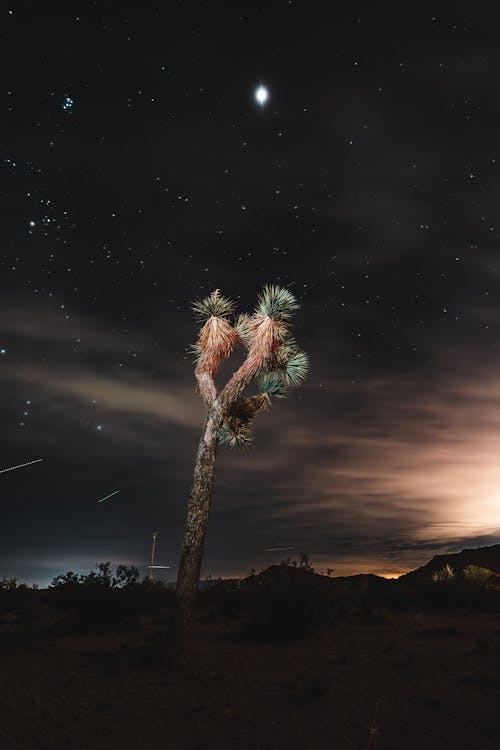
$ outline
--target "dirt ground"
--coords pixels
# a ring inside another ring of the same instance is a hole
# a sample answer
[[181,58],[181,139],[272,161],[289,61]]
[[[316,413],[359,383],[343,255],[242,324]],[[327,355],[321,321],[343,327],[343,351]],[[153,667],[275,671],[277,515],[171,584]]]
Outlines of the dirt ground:
[[351,623],[320,632],[300,644],[278,645],[247,643],[236,637],[236,629],[208,622],[197,624],[192,661],[182,673],[158,667],[155,654],[140,649],[145,630],[50,638],[37,646],[0,656],[0,746],[1,750],[146,749],[154,748],[189,749],[287,750],[291,748],[345,750],[497,750],[500,746],[500,621],[497,615],[450,615],[386,614],[382,621],[369,624]]

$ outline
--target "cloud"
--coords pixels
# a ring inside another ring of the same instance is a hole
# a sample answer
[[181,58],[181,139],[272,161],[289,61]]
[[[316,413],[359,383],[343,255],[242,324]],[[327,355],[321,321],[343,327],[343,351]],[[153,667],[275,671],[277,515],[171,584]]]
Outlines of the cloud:
[[362,560],[362,567],[377,562],[378,569],[399,567],[397,573],[426,561],[430,553],[458,544],[460,540],[500,540],[500,469],[497,461],[500,450],[500,391],[495,377],[484,374],[482,381],[457,377],[417,393],[419,384],[397,381],[368,381],[360,388],[362,408],[335,413],[336,391],[331,399],[323,392],[323,404],[311,417],[304,402],[291,399],[260,419],[254,452],[245,456],[222,456],[219,465],[215,518],[222,528],[211,532],[220,540],[224,535],[222,524],[238,525],[242,536],[254,541],[254,547],[276,544],[276,540],[285,541],[311,553],[313,558],[344,566]]
[[[4,381],[14,383],[16,387],[25,382],[42,397],[55,402],[71,399],[78,415],[78,408],[95,402],[101,412],[126,417],[140,417],[143,422],[147,420],[176,425],[185,428],[198,428],[203,419],[203,409],[196,397],[194,378],[190,385],[180,382],[167,358],[158,367],[158,356],[154,354],[151,338],[142,332],[118,335],[114,332],[106,332],[102,326],[87,317],[73,314],[69,320],[46,306],[22,306],[22,313],[3,316],[2,335],[12,341],[13,363],[7,361],[4,370]],[[155,368],[145,366],[145,360],[154,358]],[[137,362],[129,355],[141,352],[141,357]],[[40,364],[40,353],[46,354]]]
[[169,423],[187,428],[199,428],[203,418],[203,411],[195,397],[194,387],[166,383],[161,385],[157,381],[138,374],[132,374],[116,376],[99,376],[90,372],[69,370],[48,373],[38,369],[31,372],[39,387],[54,396],[69,395],[80,401],[88,402],[95,400],[101,410],[112,414],[116,413],[124,417],[140,416],[145,421],[147,419],[165,424]]

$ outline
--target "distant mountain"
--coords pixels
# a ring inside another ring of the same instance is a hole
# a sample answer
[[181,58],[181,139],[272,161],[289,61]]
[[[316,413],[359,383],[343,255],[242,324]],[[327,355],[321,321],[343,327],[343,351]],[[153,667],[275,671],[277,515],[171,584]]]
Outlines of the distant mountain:
[[[306,581],[314,587],[329,588],[356,589],[365,588],[378,591],[392,589],[399,582],[403,583],[424,578],[430,578],[433,573],[441,569],[448,563],[457,573],[461,573],[464,568],[470,565],[475,565],[488,568],[500,578],[500,543],[487,547],[465,549],[457,553],[447,553],[435,556],[426,564],[396,579],[390,579],[374,574],[357,574],[349,576],[327,576],[316,573],[304,567],[280,564],[273,565],[254,575],[241,579],[226,579],[220,578],[200,581],[199,590],[208,590],[217,585],[241,585],[245,588],[258,588],[263,585],[274,584],[285,588],[300,581]],[[175,589],[175,582],[165,583],[167,588]]]
[[428,563],[400,577],[397,581],[408,581],[420,577],[431,577],[433,573],[441,569],[448,564],[459,574],[466,566],[475,565],[488,568],[494,572],[500,575],[500,544],[496,544],[488,547],[482,547],[469,549],[465,549],[457,553],[447,553],[434,556]]
[[330,579],[337,583],[341,583],[345,586],[358,588],[364,586],[371,588],[375,587],[380,588],[387,588],[393,586],[397,579],[391,579],[371,573],[369,574],[357,574],[349,576],[340,576]]
[[263,585],[277,585],[281,588],[295,585],[299,582],[307,582],[307,585],[323,590],[361,588],[378,589],[393,585],[394,581],[372,574],[360,574],[349,576],[330,577],[316,573],[304,567],[278,564],[270,567],[246,579],[242,582],[245,587],[258,588]]
[[324,576],[321,576],[304,567],[281,564],[275,564],[255,574],[243,579],[242,584],[248,588],[258,588],[264,585],[278,584],[284,586],[300,581],[306,581],[310,584],[323,585],[328,583],[330,579]]

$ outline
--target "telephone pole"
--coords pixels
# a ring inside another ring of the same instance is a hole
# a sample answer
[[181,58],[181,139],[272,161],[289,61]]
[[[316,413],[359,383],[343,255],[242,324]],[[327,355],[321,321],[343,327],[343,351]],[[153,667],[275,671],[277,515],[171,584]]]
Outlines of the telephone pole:
[[155,553],[156,541],[158,535],[158,531],[154,531],[152,535],[151,561],[149,567],[149,579],[153,581],[153,573]]

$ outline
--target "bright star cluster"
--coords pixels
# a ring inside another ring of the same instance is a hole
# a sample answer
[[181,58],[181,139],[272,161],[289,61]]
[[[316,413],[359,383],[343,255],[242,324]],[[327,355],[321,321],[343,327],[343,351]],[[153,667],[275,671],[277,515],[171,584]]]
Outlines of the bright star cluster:
[[71,113],[73,108],[74,102],[73,98],[69,96],[65,96],[64,98],[61,106],[64,112],[69,113]]

